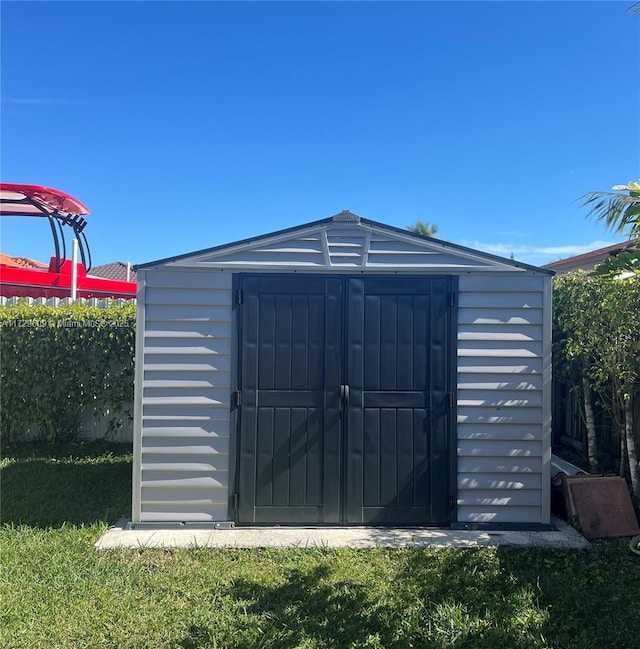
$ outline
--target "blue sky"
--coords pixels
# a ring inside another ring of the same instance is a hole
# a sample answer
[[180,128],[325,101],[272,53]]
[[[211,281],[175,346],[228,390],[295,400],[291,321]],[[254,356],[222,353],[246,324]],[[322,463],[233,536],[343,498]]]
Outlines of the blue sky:
[[[439,224],[439,238],[539,265],[621,239],[587,218],[578,198],[589,190],[604,189],[640,177],[640,17],[626,14],[632,2],[109,2],[6,2],[2,2],[1,180],[53,186],[81,199],[91,210],[87,232],[95,264],[118,260],[139,263],[217,245],[328,217],[344,209],[401,228],[419,219]],[[53,249],[47,225],[39,219],[2,219],[2,252],[47,260]]]

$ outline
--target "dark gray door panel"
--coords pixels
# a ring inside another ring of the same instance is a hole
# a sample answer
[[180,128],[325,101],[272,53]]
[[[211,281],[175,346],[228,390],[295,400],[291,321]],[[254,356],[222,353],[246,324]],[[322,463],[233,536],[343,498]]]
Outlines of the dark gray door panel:
[[238,449],[239,523],[445,524],[449,523],[450,445],[448,437],[448,398],[451,344],[450,339],[449,278],[274,276],[243,277],[239,384],[242,392]]
[[350,392],[348,423],[345,432],[346,460],[346,490],[345,499],[346,523],[444,524],[448,522],[448,443],[446,432],[448,328],[447,302],[450,286],[447,279],[391,278],[366,277],[348,280],[347,361],[346,381]]
[[340,279],[293,277],[253,277],[244,279],[241,345],[241,380],[242,404],[240,418],[238,483],[239,501],[239,522],[320,523],[339,523],[340,438],[339,403],[341,360],[341,329],[342,283]]

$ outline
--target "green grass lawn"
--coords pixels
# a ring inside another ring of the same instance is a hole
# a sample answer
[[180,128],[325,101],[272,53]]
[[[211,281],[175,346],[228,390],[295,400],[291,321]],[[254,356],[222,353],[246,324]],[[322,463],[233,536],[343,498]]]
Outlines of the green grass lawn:
[[177,550],[140,549],[97,552],[92,546],[101,533],[129,508],[131,461],[129,448],[87,443],[49,452],[36,448],[4,448],[2,464],[2,515],[0,577],[0,647],[100,647],[199,648],[266,647],[501,648],[640,649],[640,561],[623,542],[598,543],[591,552],[511,551],[496,549],[407,549]]

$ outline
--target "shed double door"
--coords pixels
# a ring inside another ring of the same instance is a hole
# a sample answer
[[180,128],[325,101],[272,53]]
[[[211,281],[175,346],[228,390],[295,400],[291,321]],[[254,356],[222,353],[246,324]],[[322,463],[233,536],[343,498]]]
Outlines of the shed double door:
[[449,322],[450,278],[392,277],[341,277],[253,275],[241,278],[239,369],[239,411],[236,488],[238,500],[237,521],[241,524],[448,524],[449,518],[448,368],[450,359]]

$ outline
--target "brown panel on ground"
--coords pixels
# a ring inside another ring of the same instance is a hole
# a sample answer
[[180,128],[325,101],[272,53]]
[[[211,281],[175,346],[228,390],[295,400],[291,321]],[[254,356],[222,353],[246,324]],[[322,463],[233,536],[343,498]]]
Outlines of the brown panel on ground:
[[633,536],[640,534],[640,530],[631,501],[626,481],[619,477],[583,476],[567,476],[564,481],[564,491],[567,513],[570,520],[575,520],[582,534],[589,539]]

